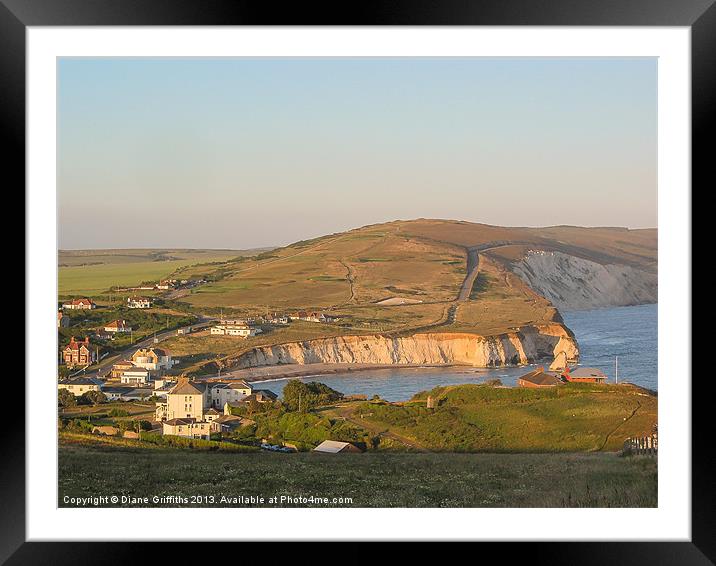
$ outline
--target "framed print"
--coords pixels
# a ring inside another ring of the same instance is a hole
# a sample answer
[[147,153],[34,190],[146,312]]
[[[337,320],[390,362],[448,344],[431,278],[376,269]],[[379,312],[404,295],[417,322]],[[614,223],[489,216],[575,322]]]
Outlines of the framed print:
[[0,8],[8,168],[25,187],[27,276],[24,396],[9,404],[21,414],[9,422],[9,457],[3,466],[3,556],[10,563],[132,560],[139,542],[171,542],[418,541],[540,542],[537,560],[553,563],[711,563],[715,553],[708,426],[692,426],[692,415],[706,414],[703,382],[691,380],[691,185],[706,175],[716,12],[710,2],[549,3],[390,3],[363,8],[350,21],[318,6],[275,14],[251,4],[55,3],[4,1]]

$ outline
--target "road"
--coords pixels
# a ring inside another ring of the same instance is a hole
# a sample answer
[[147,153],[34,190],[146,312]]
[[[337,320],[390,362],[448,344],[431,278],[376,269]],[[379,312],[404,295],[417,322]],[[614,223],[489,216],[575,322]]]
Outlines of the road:
[[475,246],[471,248],[468,248],[467,259],[467,268],[466,266],[467,273],[460,290],[457,301],[464,301],[468,299],[472,290],[472,288],[479,272],[479,259],[478,250]]
[[136,342],[129,347],[115,354],[108,356],[93,367],[93,371],[97,371],[97,377],[105,377],[109,374],[112,365],[119,360],[129,358],[138,348],[145,348],[154,345],[155,341],[160,342],[177,335],[178,330],[193,328],[191,329],[203,328],[212,324],[218,319],[215,317],[209,317],[202,315],[198,323],[187,326],[164,331],[148,337],[140,341]]

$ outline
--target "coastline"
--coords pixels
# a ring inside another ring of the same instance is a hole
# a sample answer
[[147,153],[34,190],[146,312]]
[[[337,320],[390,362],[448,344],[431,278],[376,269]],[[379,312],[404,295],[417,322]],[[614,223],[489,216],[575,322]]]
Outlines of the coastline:
[[494,368],[483,368],[462,364],[439,364],[429,365],[423,364],[419,365],[405,364],[374,364],[362,363],[358,364],[338,363],[316,363],[312,364],[290,364],[239,369],[225,373],[220,376],[202,376],[199,381],[238,380],[243,380],[250,383],[257,383],[275,381],[284,379],[358,372],[373,370],[386,370],[403,369],[415,371],[433,371],[437,369],[452,370],[463,369],[465,373],[485,373]]

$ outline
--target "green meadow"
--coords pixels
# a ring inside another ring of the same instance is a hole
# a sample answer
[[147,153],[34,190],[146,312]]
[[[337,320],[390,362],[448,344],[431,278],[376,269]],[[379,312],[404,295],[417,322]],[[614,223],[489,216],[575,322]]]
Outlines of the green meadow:
[[[60,444],[58,506],[67,507],[64,497],[112,496],[147,497],[172,495],[189,498],[193,496],[213,497],[215,502],[151,503],[147,506],[180,507],[217,507],[242,506],[230,503],[219,503],[221,496],[232,497],[249,494],[270,498],[283,496],[328,498],[329,502],[318,506],[339,507],[657,507],[657,459],[644,457],[623,457],[610,453],[576,454],[433,454],[374,452],[361,454],[273,453],[249,453],[161,448],[137,449],[130,440],[123,446]],[[273,506],[298,507],[312,505],[279,501]],[[124,506],[120,503],[102,506]]]
[[[248,253],[244,251],[230,250],[75,250],[69,251],[61,250],[59,254],[58,281],[58,295],[63,296],[83,295],[92,297],[104,294],[110,287],[134,286],[146,281],[156,281],[168,277],[181,268],[224,261]],[[207,266],[205,270],[208,274],[216,268]]]

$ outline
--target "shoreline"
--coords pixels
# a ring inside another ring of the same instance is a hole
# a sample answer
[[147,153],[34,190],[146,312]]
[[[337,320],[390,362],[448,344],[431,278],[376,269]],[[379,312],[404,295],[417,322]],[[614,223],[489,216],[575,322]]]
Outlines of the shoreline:
[[[415,372],[441,370],[464,370],[459,373],[472,374],[482,374],[499,368],[485,368],[461,364],[410,365],[406,364],[339,364],[317,363],[315,364],[291,364],[240,369],[214,376],[202,376],[199,381],[238,380],[243,380],[249,383],[257,383],[277,381],[285,379],[349,373],[373,370],[410,370]],[[534,364],[527,364],[522,366],[503,366],[512,368],[527,367]]]

